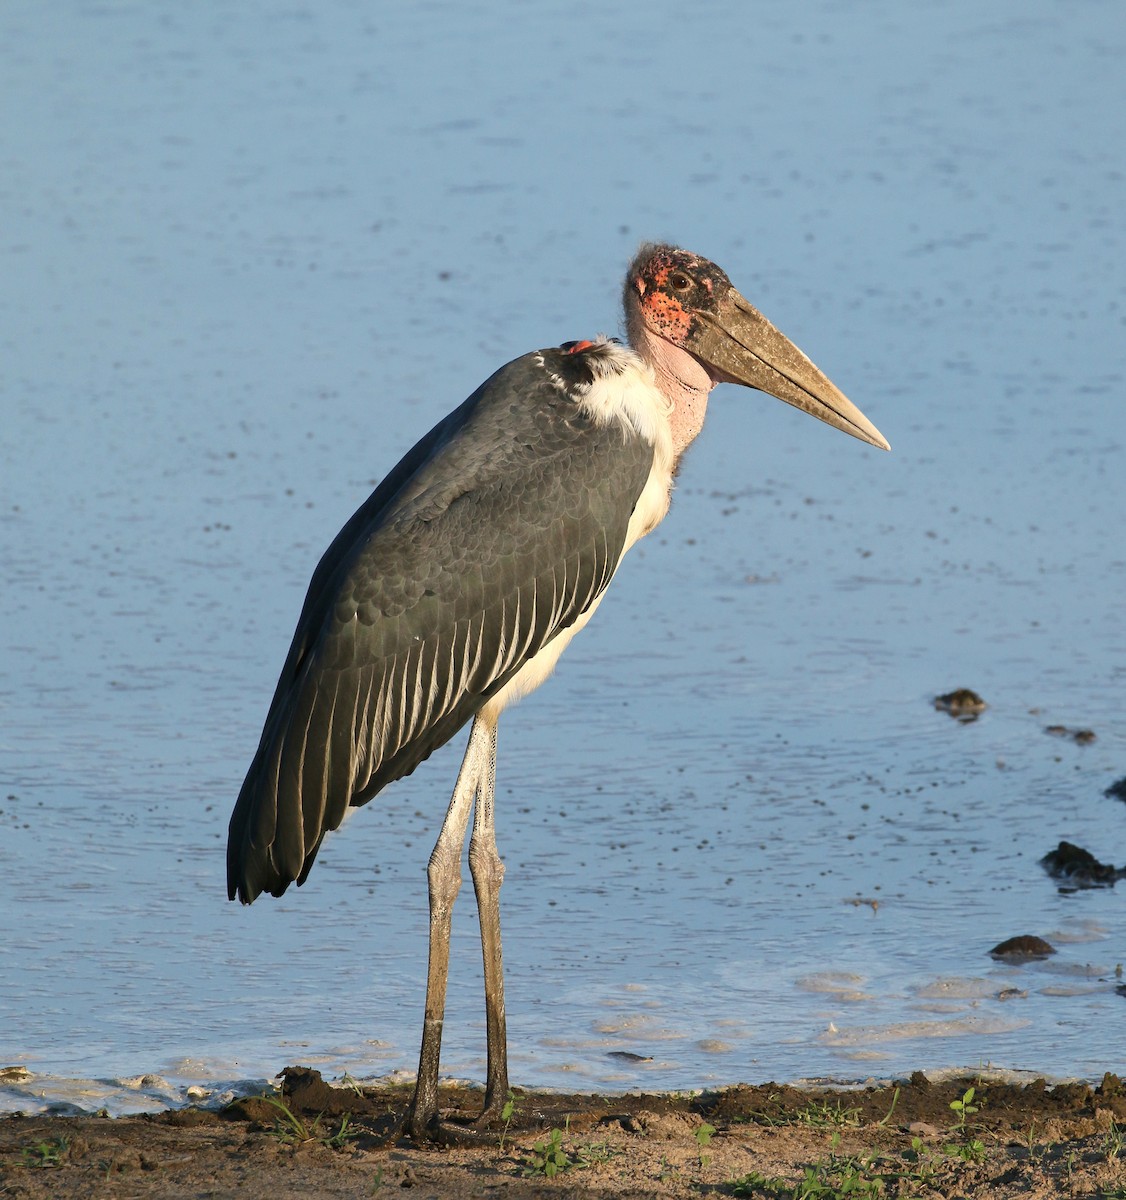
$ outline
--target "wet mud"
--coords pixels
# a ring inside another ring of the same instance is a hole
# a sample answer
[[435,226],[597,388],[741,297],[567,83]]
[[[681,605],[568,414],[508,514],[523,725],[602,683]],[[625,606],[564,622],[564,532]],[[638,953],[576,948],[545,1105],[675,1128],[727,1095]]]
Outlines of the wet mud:
[[[1114,1196],[1126,1194],[1126,1090],[1117,1076],[1107,1073],[1099,1085],[998,1082],[981,1076],[932,1083],[920,1072],[899,1083],[853,1089],[813,1090],[769,1083],[690,1095],[554,1095],[514,1092],[511,1121],[474,1145],[414,1146],[399,1131],[409,1091],[404,1088],[327,1087],[315,1071],[290,1070],[280,1097],[242,1099],[219,1113],[196,1108],[126,1118],[13,1116],[0,1121],[0,1195],[31,1199],[88,1197],[327,1197],[397,1195],[424,1197],[634,1197],[848,1195],[999,1197]],[[442,1089],[442,1113],[451,1121],[472,1118],[481,1094],[468,1089]]]

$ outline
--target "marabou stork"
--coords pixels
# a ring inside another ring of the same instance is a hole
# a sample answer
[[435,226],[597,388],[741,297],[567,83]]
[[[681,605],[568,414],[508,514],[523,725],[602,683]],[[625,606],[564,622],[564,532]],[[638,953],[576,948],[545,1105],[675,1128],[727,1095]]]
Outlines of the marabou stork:
[[438,1124],[437,1089],[452,906],[461,883],[461,858],[471,813],[473,822],[468,858],[477,899],[483,952],[487,1027],[487,1082],[481,1126],[497,1117],[509,1091],[498,898],[504,872],[493,830],[497,723],[501,710],[542,683],[571,639],[590,620],[626,551],[665,517],[679,460],[701,429],[709,392],[722,381],[766,392],[866,442],[888,450],[884,437],[814,364],[742,297],[719,266],[669,245],[646,245],[631,263],[623,288],[629,347],[602,336],[528,353],[504,366],[412,448],[340,531],[315,570],[260,740],[229,824],[228,893],[249,905],[263,890],[280,897],[292,882],[304,884],[326,833],[339,827],[349,806],[360,806],[418,765],[472,719],[464,760],[429,863],[429,964],[419,1071],[406,1125],[414,1140],[452,1133]]

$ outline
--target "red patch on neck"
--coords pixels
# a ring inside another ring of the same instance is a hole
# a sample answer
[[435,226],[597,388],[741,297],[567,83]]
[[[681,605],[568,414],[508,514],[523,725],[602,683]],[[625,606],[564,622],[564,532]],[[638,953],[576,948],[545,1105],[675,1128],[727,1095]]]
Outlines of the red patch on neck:
[[596,344],[590,340],[580,340],[573,343],[568,349],[568,354],[577,354],[582,352]]

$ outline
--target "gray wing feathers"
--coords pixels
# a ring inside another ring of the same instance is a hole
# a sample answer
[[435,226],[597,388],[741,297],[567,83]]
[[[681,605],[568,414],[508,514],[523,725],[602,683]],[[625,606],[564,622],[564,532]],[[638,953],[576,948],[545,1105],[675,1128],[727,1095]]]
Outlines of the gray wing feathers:
[[338,536],[317,569],[261,739],[232,816],[228,860],[230,891],[248,902],[264,889],[280,895],[293,880],[303,883],[325,832],[338,827],[349,805],[362,804],[393,780],[407,774],[448,739],[547,642],[577,619],[607,586],[620,559],[628,522],[652,465],[652,446],[614,422],[598,427],[549,376],[545,368],[578,369],[561,351],[546,351],[509,363],[417,446]]

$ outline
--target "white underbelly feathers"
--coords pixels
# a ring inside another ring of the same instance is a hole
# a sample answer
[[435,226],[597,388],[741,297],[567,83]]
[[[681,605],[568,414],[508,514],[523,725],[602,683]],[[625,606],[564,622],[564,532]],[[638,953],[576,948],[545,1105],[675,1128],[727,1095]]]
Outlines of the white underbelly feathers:
[[[607,339],[599,339],[590,358],[595,377],[588,390],[577,398],[579,405],[600,424],[621,423],[624,436],[638,435],[653,447],[653,466],[633,510],[618,563],[631,546],[654,529],[666,515],[670,505],[674,459],[672,436],[669,421],[670,403],[657,386],[652,370],[633,350]],[[572,624],[544,645],[484,706],[481,714],[494,720],[507,705],[527,695],[547,679],[572,638],[583,629],[601,602],[601,592]]]

